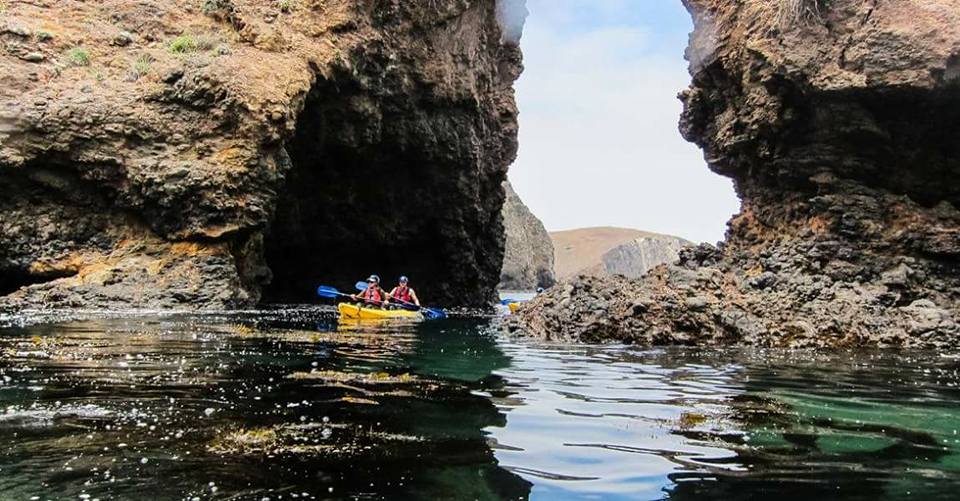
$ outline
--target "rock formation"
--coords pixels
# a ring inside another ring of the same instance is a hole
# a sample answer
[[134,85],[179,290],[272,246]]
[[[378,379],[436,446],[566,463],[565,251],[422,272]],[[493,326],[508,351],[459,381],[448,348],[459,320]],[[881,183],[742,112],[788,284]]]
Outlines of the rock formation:
[[506,168],[515,157],[517,123],[512,84],[521,70],[517,18],[501,26],[504,3],[521,12],[523,0],[456,0],[302,0],[271,2],[249,0],[127,1],[40,0],[8,3],[0,16],[0,193],[0,303],[9,307],[247,307],[261,300],[310,301],[318,282],[345,286],[374,271],[390,279],[401,273],[410,275],[427,302],[481,305],[493,297],[500,270],[503,236],[500,212]]
[[658,236],[642,236],[620,245],[606,252],[602,257],[602,265],[606,274],[613,275],[620,275],[630,278],[639,278],[658,265],[674,263],[679,257],[679,251],[692,243],[680,238],[660,235]]
[[555,283],[554,266],[554,249],[549,235],[542,223],[523,203],[508,182],[504,184],[506,196],[502,210],[505,238],[505,248],[499,288],[503,290],[531,290],[541,287],[550,287]]
[[[694,82],[681,96],[686,107],[680,123],[684,136],[702,147],[711,170],[732,178],[742,201],[741,212],[730,221],[725,244],[685,250],[677,266],[660,266],[641,280],[586,280],[556,287],[522,312],[522,328],[529,334],[554,338],[589,340],[617,339],[650,344],[736,343],[787,346],[849,346],[864,345],[939,346],[960,344],[960,182],[960,140],[960,0],[901,0],[762,1],[686,0],[696,24],[687,53]],[[806,8],[798,12],[786,8],[795,4]]]
[[676,261],[680,249],[692,243],[677,237],[631,229],[611,227],[593,227],[553,232],[550,235],[554,244],[558,279],[572,279],[580,275],[605,276],[617,274],[632,278],[638,278],[657,265]]

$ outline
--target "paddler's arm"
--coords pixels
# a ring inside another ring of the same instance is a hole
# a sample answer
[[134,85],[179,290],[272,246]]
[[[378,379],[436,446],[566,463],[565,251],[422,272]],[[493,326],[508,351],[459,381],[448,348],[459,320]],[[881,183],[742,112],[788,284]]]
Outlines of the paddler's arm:
[[418,298],[414,289],[412,287],[410,290],[411,299],[412,299],[414,304],[419,307],[421,306]]

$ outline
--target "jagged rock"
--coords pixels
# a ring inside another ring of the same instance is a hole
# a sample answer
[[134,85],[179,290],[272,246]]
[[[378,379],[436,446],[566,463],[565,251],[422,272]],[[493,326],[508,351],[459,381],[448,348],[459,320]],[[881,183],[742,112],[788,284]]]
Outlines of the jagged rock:
[[121,31],[113,38],[112,43],[115,45],[122,47],[128,46],[134,42],[134,35],[127,31]]
[[29,52],[19,57],[24,61],[37,63],[45,60],[45,56],[39,52]]
[[[957,321],[960,316],[960,185],[960,151],[953,133],[960,124],[960,0],[886,2],[833,0],[797,18],[782,10],[789,2],[754,2],[719,0],[684,0],[694,16],[696,27],[687,52],[694,83],[681,95],[685,108],[681,121],[681,133],[704,149],[711,170],[732,178],[742,201],[741,212],[731,220],[724,245],[683,250],[678,264],[660,266],[640,280],[589,279],[589,290],[576,286],[565,307],[556,306],[560,286],[533,301],[510,327],[530,335],[571,340],[614,340],[650,344],[695,344],[730,343],[800,347],[861,345],[935,347],[960,345]],[[613,295],[603,312],[583,316],[580,307],[603,290]]]
[[[436,304],[481,305],[493,298],[501,266],[503,231],[500,215],[506,169],[515,156],[517,123],[512,84],[522,69],[517,42],[503,39],[496,1],[427,0],[373,3],[356,0],[313,2],[268,24],[262,20],[277,9],[273,2],[238,0],[212,3],[110,0],[93,2],[8,2],[2,36],[23,51],[42,51],[51,63],[38,67],[9,53],[0,57],[0,203],[0,305],[19,307],[246,307],[261,300],[312,301],[319,282],[345,287],[374,271],[388,278],[410,274],[423,300]],[[42,43],[27,36],[43,25],[57,26],[56,36]],[[134,33],[143,46],[131,52],[125,34]]]
[[504,184],[506,197],[502,210],[505,236],[505,248],[499,288],[505,290],[532,290],[540,287],[547,288],[555,284],[554,267],[554,249],[549,235],[542,223],[523,203],[508,182]]

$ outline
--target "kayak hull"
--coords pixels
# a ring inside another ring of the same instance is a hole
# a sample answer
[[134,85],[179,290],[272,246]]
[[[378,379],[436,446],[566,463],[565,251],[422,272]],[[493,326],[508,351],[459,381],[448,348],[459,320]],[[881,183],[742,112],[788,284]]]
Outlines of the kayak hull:
[[380,320],[393,319],[416,320],[422,320],[423,316],[418,312],[406,310],[388,310],[364,307],[348,303],[339,303],[338,308],[341,319],[360,320]]

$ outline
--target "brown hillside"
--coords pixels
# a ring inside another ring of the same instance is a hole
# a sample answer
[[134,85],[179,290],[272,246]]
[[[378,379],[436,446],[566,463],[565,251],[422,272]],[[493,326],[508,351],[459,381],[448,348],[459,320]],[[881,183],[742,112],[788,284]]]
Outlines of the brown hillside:
[[640,237],[653,237],[661,235],[655,233],[632,229],[609,227],[594,227],[562,231],[551,232],[550,236],[553,241],[555,256],[555,270],[557,278],[561,280],[583,273],[590,274],[596,274],[596,270],[601,269],[602,256],[613,248]]

